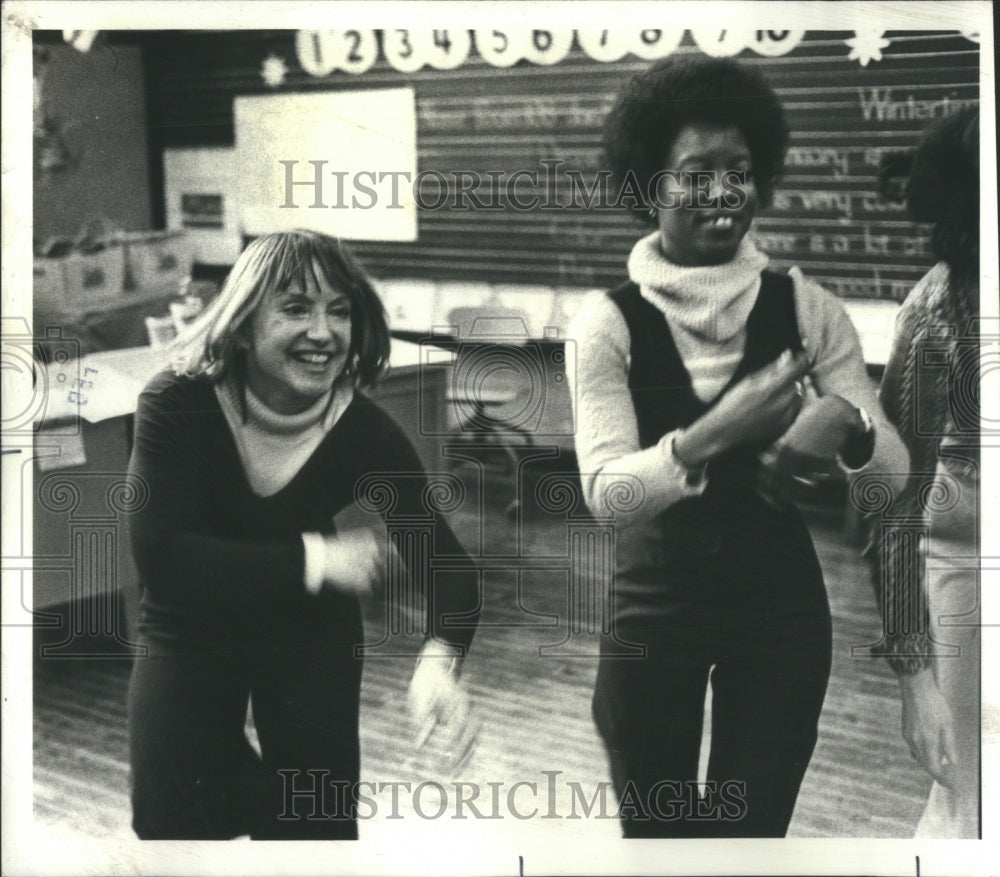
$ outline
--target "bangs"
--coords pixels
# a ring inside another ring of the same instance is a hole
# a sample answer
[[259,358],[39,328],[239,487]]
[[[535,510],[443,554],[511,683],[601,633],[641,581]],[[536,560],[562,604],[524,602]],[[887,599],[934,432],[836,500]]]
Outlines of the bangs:
[[358,284],[345,268],[348,257],[334,239],[309,232],[304,231],[293,234],[274,236],[259,282],[265,290],[274,293],[282,292],[294,286],[304,292],[310,280],[319,287],[321,278],[332,288],[349,296],[356,303],[359,293]]

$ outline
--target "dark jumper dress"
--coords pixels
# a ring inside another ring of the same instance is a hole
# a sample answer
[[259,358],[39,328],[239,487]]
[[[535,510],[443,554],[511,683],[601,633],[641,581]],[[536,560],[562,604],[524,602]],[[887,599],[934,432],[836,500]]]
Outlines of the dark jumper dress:
[[[593,703],[594,717],[607,749],[626,837],[784,836],[813,747],[831,663],[830,613],[822,575],[805,522],[796,508],[775,509],[759,497],[754,486],[760,448],[739,447],[709,462],[707,488],[701,496],[683,499],[648,522],[620,530],[616,545],[616,575],[612,587],[615,635],[604,643]],[[609,293],[625,318],[631,338],[629,384],[643,449],[655,445],[664,434],[693,422],[712,406],[698,399],[662,312],[642,297],[635,283],[627,283]],[[758,299],[748,318],[745,354],[727,388],[772,361],[786,349],[801,350],[791,279],[764,271]],[[698,804],[689,795],[697,774],[706,687],[710,672],[713,689],[711,754],[708,767],[709,795]],[[615,640],[645,645],[644,659],[626,659]]]

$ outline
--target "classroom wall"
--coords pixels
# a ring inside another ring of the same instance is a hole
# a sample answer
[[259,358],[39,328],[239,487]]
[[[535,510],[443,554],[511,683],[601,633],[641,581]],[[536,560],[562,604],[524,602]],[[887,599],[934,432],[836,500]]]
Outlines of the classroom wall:
[[36,171],[34,181],[34,239],[41,243],[51,236],[75,236],[89,220],[103,218],[126,230],[142,230],[152,228],[151,199],[142,55],[140,47],[97,41],[87,54],[64,44],[35,42],[48,58],[39,64],[44,70],[40,109],[57,124],[69,158],[68,166],[61,170],[40,174]]
[[[601,170],[601,126],[605,113],[629,76],[651,63],[628,53],[609,63],[596,60],[581,47],[578,33],[557,63],[518,62],[507,68],[486,62],[473,41],[466,58],[453,69],[398,70],[386,60],[387,39],[399,50],[402,32],[312,32],[312,42],[293,31],[168,34],[152,36],[157,68],[150,82],[153,129],[162,149],[234,148],[233,99],[239,95],[324,90],[360,90],[411,86],[416,96],[418,168],[452,178],[456,171],[496,172],[507,178],[517,171],[538,171],[541,182],[518,184],[519,195],[571,201],[566,168],[587,176]],[[784,100],[793,134],[786,171],[772,207],[755,222],[756,238],[778,267],[798,266],[844,298],[900,301],[933,262],[925,229],[908,221],[902,205],[883,202],[876,193],[876,174],[883,154],[913,146],[927,123],[978,99],[979,46],[974,40],[957,32],[886,32],[861,64],[853,32],[806,31],[793,49],[774,57],[746,48],[737,59],[762,71]],[[476,284],[606,289],[624,279],[627,253],[644,230],[624,210],[591,209],[455,209],[450,202],[437,209],[419,208],[416,242],[357,241],[355,248],[374,277]],[[369,57],[362,70],[331,69],[328,60],[340,50],[330,42],[364,34]],[[296,172],[299,179],[309,173],[309,161],[321,159],[336,167],[336,143],[323,150],[303,150]],[[284,196],[258,179],[239,179],[240,190],[275,200]],[[703,51],[687,30],[673,51],[684,55]],[[475,190],[481,201],[496,199],[496,188],[489,183]],[[545,161],[562,163],[549,186],[545,182]],[[438,183],[428,179],[425,193],[431,201]],[[277,68],[280,75],[268,84],[264,76]]]

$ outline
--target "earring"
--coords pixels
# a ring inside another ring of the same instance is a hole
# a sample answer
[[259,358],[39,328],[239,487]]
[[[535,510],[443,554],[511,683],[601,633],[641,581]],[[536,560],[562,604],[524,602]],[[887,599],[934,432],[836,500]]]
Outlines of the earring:
[[655,205],[651,205],[648,210],[649,217],[656,219],[657,213]]

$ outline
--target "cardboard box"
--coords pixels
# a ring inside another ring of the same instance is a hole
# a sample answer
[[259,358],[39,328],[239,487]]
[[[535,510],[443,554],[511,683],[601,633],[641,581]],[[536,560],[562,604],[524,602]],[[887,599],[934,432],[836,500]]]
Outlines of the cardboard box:
[[179,284],[181,279],[189,275],[191,264],[191,251],[189,243],[182,232],[146,232],[128,234],[123,237],[127,250],[129,268],[133,285],[139,289],[162,285],[174,282]]
[[33,268],[33,294],[36,300],[59,302],[63,300],[66,293],[66,281],[64,260],[57,258],[47,258],[35,257]]
[[94,253],[74,253],[60,260],[63,266],[65,279],[65,295],[71,301],[75,298],[86,300],[107,298],[120,295],[125,287],[125,256],[122,246],[113,245]]

